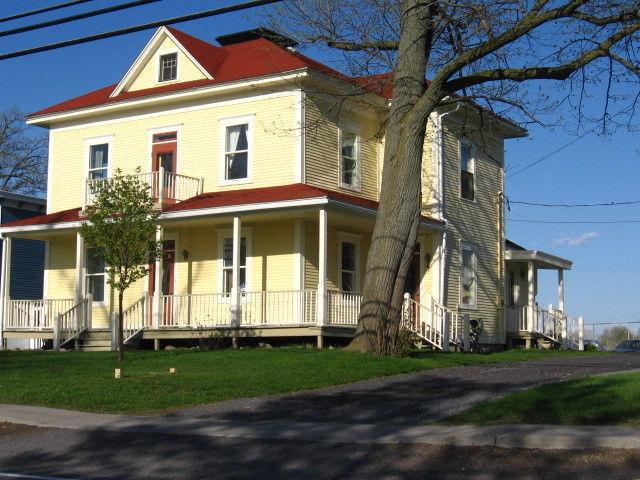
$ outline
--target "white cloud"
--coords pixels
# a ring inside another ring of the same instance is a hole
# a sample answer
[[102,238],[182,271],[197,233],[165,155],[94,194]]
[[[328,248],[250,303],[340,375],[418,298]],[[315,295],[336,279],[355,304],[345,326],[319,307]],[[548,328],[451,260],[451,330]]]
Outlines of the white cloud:
[[586,244],[599,237],[601,235],[596,232],[585,232],[584,234],[573,236],[566,235],[556,239],[552,243],[556,246],[560,246],[564,245],[569,246],[578,246]]

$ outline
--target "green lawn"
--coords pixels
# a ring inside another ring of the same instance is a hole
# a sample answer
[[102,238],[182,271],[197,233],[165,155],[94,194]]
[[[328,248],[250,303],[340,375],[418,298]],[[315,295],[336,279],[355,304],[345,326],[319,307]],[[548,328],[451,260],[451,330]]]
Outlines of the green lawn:
[[[486,355],[447,353],[419,353],[405,358],[377,357],[334,349],[317,350],[313,348],[286,348],[198,351],[185,349],[170,351],[141,351],[127,352],[125,360],[125,379],[114,379],[115,355],[111,352],[83,353],[70,352],[10,351],[0,352],[0,403],[23,404],[102,412],[147,412],[184,406],[210,403],[231,398],[266,395],[346,383],[364,379],[429,369],[481,363],[518,361],[556,355],[570,355],[574,352],[510,351]],[[168,374],[169,367],[177,367],[177,374]]]
[[497,400],[482,403],[471,409],[448,419],[448,423],[461,424],[554,424],[577,425],[640,425],[640,372],[625,373],[591,377],[533,388],[509,395]]

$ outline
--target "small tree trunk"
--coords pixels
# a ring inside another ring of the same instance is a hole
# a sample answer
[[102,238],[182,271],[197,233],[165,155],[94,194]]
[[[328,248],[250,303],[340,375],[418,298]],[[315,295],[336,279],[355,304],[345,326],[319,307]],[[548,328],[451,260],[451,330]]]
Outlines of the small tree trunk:
[[353,350],[370,352],[382,355],[395,354],[397,336],[399,328],[404,284],[418,232],[421,210],[421,177],[422,157],[427,119],[441,99],[441,92],[436,87],[428,94],[433,99],[426,108],[418,112],[414,107],[416,102],[425,92],[425,73],[431,38],[433,7],[431,3],[418,0],[405,0],[402,5],[401,30],[397,64],[395,69],[393,99],[385,134],[385,150],[379,207],[367,261],[362,303],[355,338],[348,347]]
[[124,360],[124,349],[123,326],[123,291],[119,289],[118,292],[118,319],[117,323],[118,327],[118,360],[121,364]]

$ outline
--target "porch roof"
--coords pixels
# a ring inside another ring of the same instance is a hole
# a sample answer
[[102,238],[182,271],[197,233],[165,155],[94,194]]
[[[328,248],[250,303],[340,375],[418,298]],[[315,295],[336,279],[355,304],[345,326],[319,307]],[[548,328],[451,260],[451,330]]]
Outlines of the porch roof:
[[[159,220],[166,220],[232,214],[288,208],[317,207],[324,205],[330,205],[364,213],[375,214],[378,208],[378,202],[353,195],[303,184],[291,184],[291,185],[222,191],[205,193],[164,208]],[[0,227],[0,234],[76,228],[81,222],[80,207],[10,222]],[[443,228],[445,224],[443,221],[423,215],[421,221],[424,226],[439,229]]]
[[508,262],[527,262],[532,261],[538,268],[549,269],[557,269],[570,270],[572,267],[572,261],[548,253],[543,251],[535,250],[529,250],[509,240],[505,240],[505,260]]

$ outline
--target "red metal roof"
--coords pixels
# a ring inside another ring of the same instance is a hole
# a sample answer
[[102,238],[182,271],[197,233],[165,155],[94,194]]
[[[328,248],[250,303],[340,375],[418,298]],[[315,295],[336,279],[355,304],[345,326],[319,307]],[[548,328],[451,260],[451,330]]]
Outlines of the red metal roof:
[[36,216],[24,219],[12,221],[1,225],[1,228],[10,227],[37,225],[53,224],[71,222],[79,221],[80,219],[79,213],[81,209],[79,208],[70,209],[62,211],[43,215]]
[[205,79],[176,83],[140,90],[126,92],[110,97],[118,84],[111,85],[52,106],[31,114],[29,117],[33,117],[79,109],[99,106],[126,100],[192,89],[235,81],[288,72],[308,68],[370,90],[376,91],[364,82],[358,81],[306,56],[282,47],[265,38],[260,38],[240,43],[218,47],[194,37],[172,27],[166,28],[208,73],[214,79]]
[[[213,208],[255,204],[316,198],[323,198],[373,210],[377,210],[378,202],[345,193],[330,190],[303,184],[293,184],[280,186],[233,190],[205,193],[168,207],[163,212],[177,212]],[[4,224],[2,228],[34,225],[41,225],[71,222],[82,220],[79,215],[80,209],[76,208],[55,213],[33,217]],[[443,222],[423,215],[423,220],[441,226]]]

